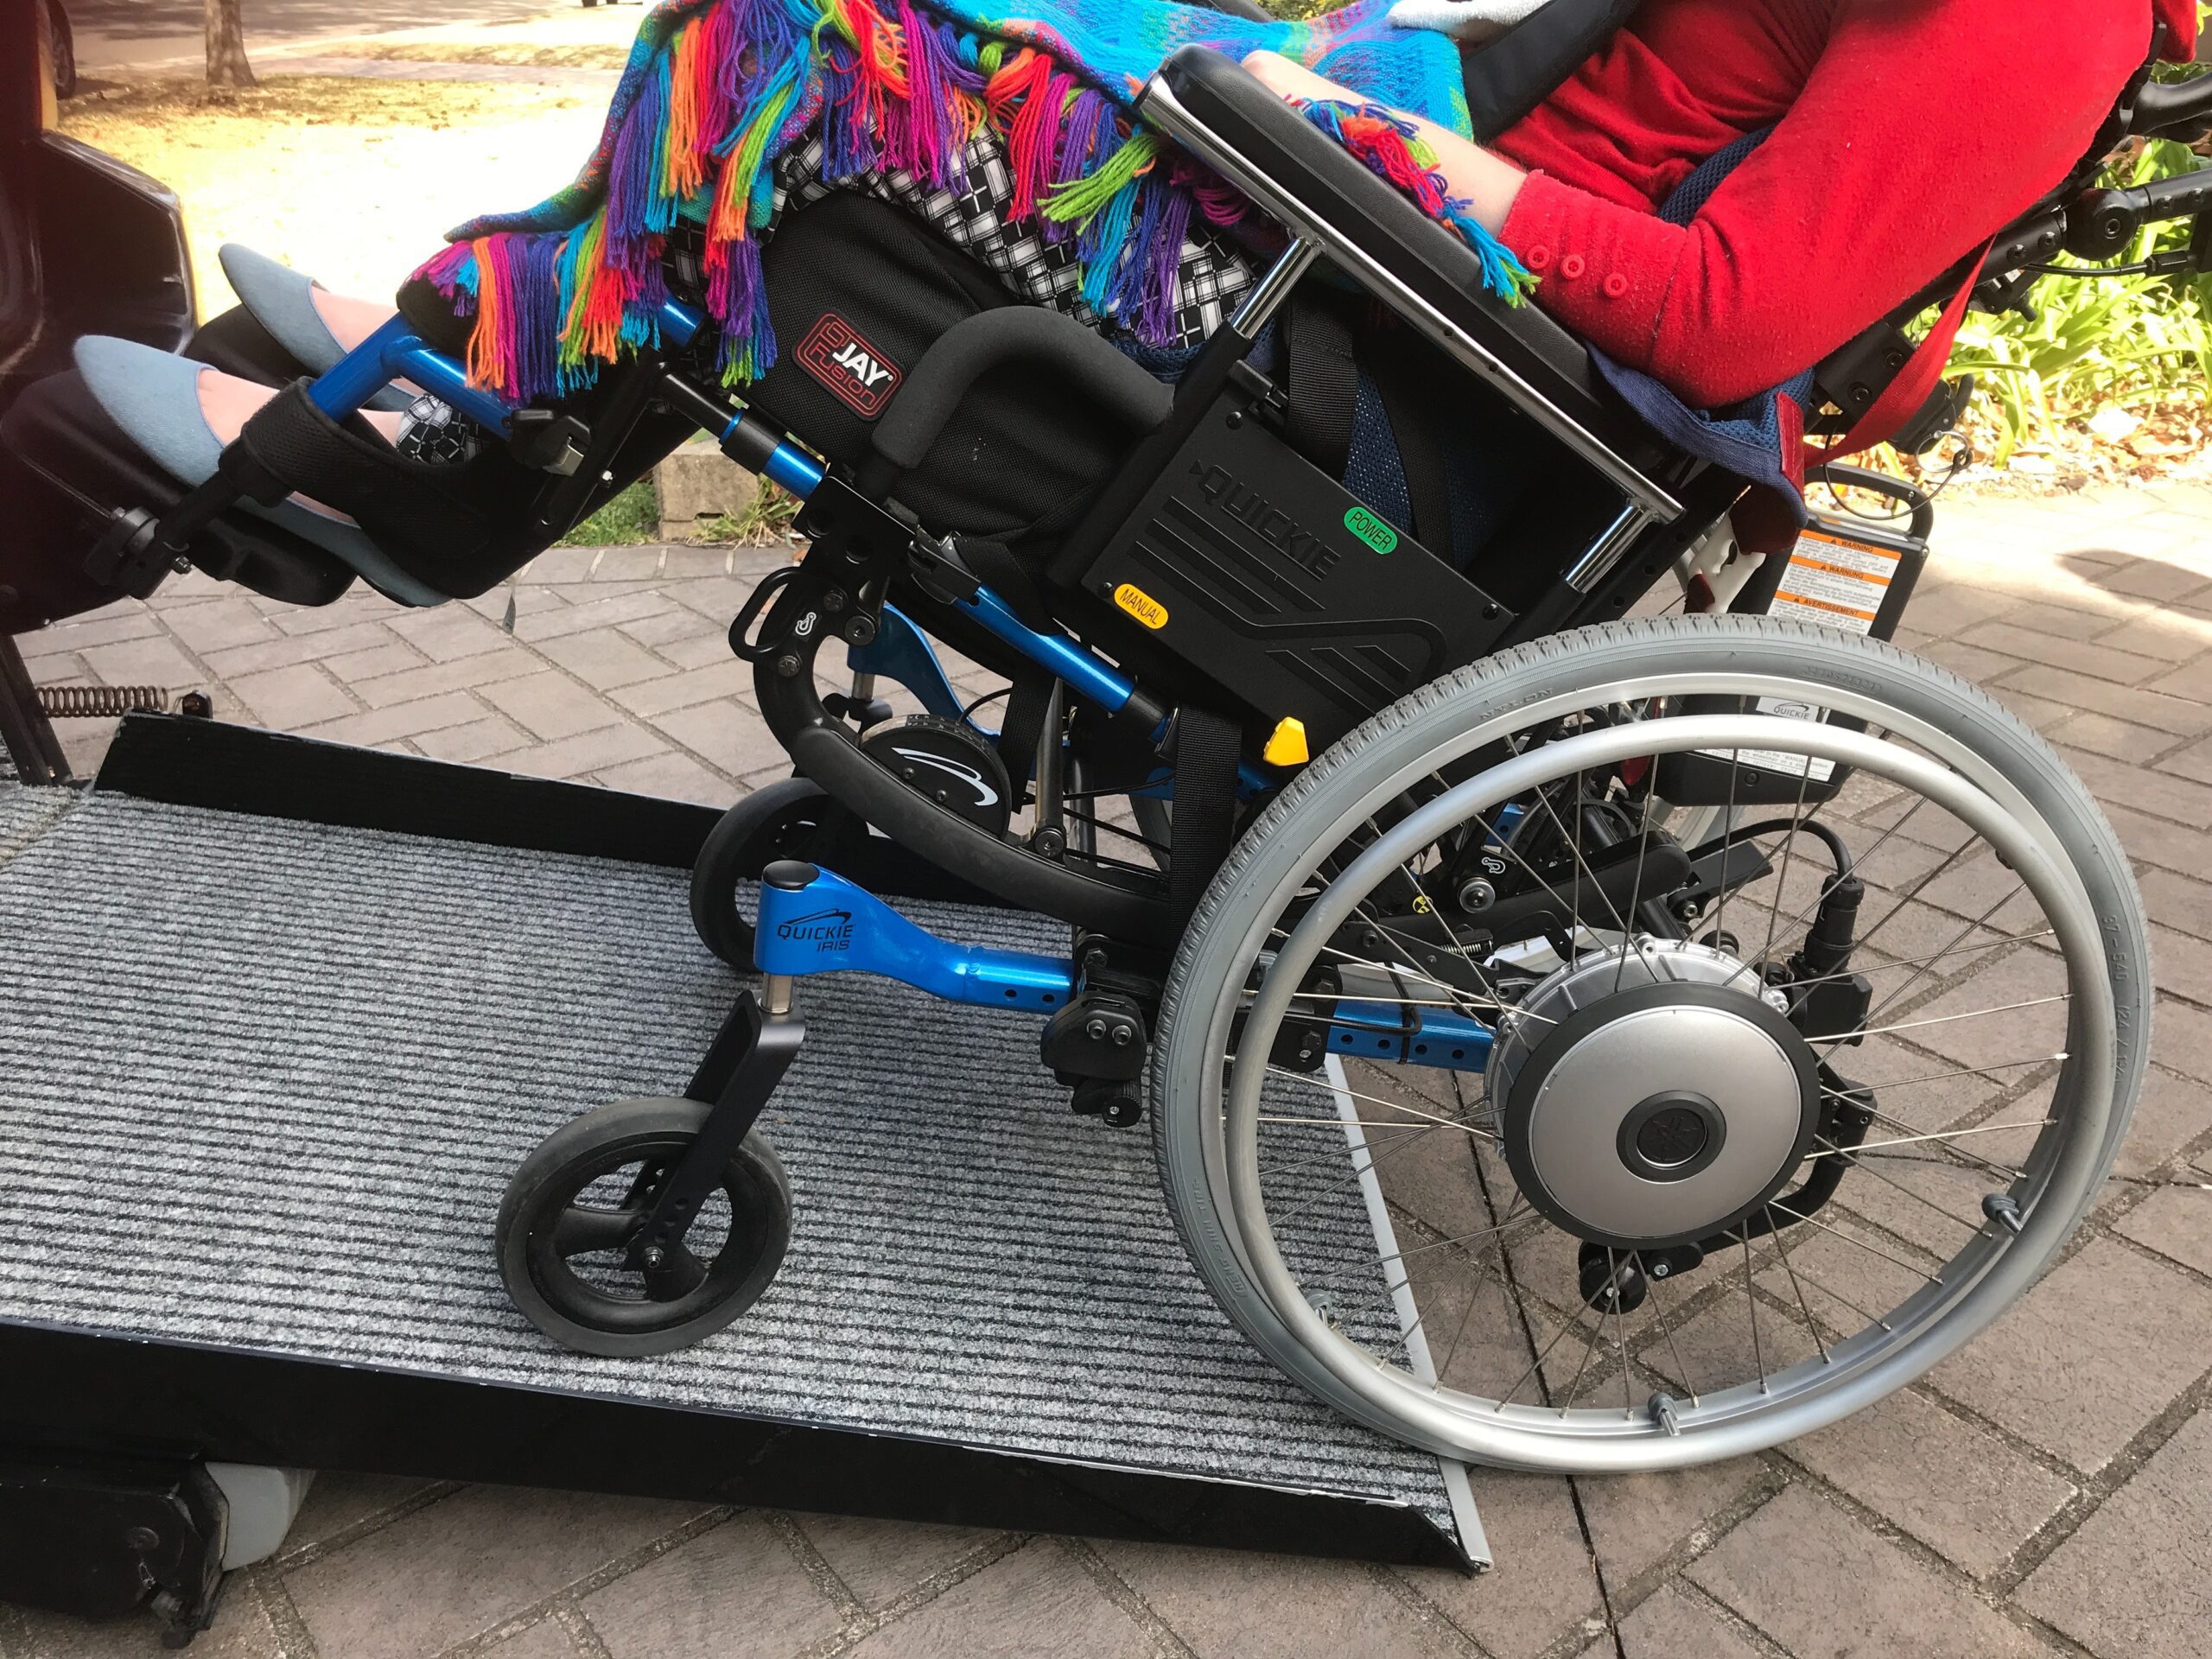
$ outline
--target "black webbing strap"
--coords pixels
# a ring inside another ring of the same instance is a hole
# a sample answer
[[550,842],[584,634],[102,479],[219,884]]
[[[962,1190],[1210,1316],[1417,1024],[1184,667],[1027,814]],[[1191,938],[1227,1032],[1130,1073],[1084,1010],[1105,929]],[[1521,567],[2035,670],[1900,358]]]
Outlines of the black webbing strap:
[[1010,779],[1025,782],[1033,774],[1051,706],[1054,677],[1041,670],[1015,675],[1006,702],[995,747]]
[[1176,712],[1173,734],[1174,789],[1167,873],[1170,902],[1178,917],[1186,920],[1194,912],[1209,884],[1227,857],[1234,839],[1241,730],[1235,723],[1186,703]]
[[[1056,626],[1029,567],[1001,541],[960,537],[955,548],[968,570],[997,594],[1025,625],[1039,632],[1055,631]],[[1013,688],[1007,698],[995,747],[1010,779],[1026,781],[1034,772],[1038,748],[1048,715],[1053,677],[1042,669],[1025,669],[1010,674]]]
[[[1402,372],[1379,373],[1375,382],[1393,432],[1410,505],[1414,535],[1432,551],[1449,561],[1453,547],[1451,499],[1433,398],[1423,396]],[[1385,367],[1399,367],[1395,361]]]
[[1287,400],[1286,434],[1294,448],[1332,479],[1344,477],[1353,436],[1358,385],[1351,335],[1341,321],[1325,304],[1300,297],[1293,300],[1284,332],[1285,389]]

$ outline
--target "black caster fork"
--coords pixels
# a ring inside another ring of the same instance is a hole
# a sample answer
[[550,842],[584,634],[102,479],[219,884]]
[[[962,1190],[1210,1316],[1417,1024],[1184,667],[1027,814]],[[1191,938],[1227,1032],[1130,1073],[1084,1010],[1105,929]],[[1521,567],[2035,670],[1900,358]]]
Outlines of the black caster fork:
[[791,981],[769,976],[760,998],[743,991],[683,1097],[626,1100],[585,1115],[550,1135],[512,1179],[497,1221],[497,1243],[502,1276],[517,1305],[546,1334],[575,1351],[614,1357],[659,1354],[690,1345],[734,1321],[763,1294],[780,1266],[790,1239],[791,1198],[782,1165],[756,1122],[804,1044],[804,1027],[791,1009]]

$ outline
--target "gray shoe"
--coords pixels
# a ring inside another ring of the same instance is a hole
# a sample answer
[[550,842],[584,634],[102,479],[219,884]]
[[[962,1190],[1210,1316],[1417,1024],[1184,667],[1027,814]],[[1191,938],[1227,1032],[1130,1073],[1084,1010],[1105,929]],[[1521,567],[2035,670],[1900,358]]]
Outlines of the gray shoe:
[[[316,286],[311,278],[242,245],[226,244],[219,250],[219,259],[226,277],[245,307],[279,345],[310,373],[319,376],[337,365],[347,354],[315,306],[311,294]],[[367,407],[387,411],[404,411],[413,400],[412,394],[388,386],[372,397]]]
[[[195,487],[216,473],[224,446],[201,415],[197,387],[207,365],[137,343],[109,337],[85,336],[74,343],[75,363],[95,401],[135,444],[181,484]],[[358,526],[286,499],[268,507],[245,498],[237,505],[335,556],[381,592],[408,606],[428,607],[447,602],[448,597],[404,572]]]

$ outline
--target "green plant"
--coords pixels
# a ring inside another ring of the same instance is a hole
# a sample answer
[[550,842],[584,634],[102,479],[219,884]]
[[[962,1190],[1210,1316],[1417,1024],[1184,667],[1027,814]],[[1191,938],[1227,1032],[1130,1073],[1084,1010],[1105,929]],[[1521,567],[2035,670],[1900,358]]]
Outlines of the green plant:
[[706,543],[766,546],[789,540],[791,524],[800,507],[799,500],[779,486],[763,479],[753,501],[740,514],[723,516],[700,525],[696,538]]
[[605,503],[556,544],[564,546],[622,546],[650,543],[658,538],[658,507],[653,482],[648,477],[632,484]]

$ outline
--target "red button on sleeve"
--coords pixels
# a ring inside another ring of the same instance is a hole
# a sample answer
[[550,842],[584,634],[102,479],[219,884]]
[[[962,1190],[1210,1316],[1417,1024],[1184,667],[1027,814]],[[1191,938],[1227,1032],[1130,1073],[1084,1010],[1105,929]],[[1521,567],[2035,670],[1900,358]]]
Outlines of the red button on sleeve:
[[1522,257],[1522,262],[1529,270],[1540,272],[1548,268],[1553,262],[1553,251],[1548,246],[1539,245],[1529,249]]
[[1586,269],[1585,260],[1580,254],[1569,253],[1560,263],[1560,276],[1571,281],[1583,276]]
[[1609,275],[1605,281],[1603,290],[1607,298],[1617,300],[1624,296],[1629,289],[1629,280],[1624,273],[1616,271]]

